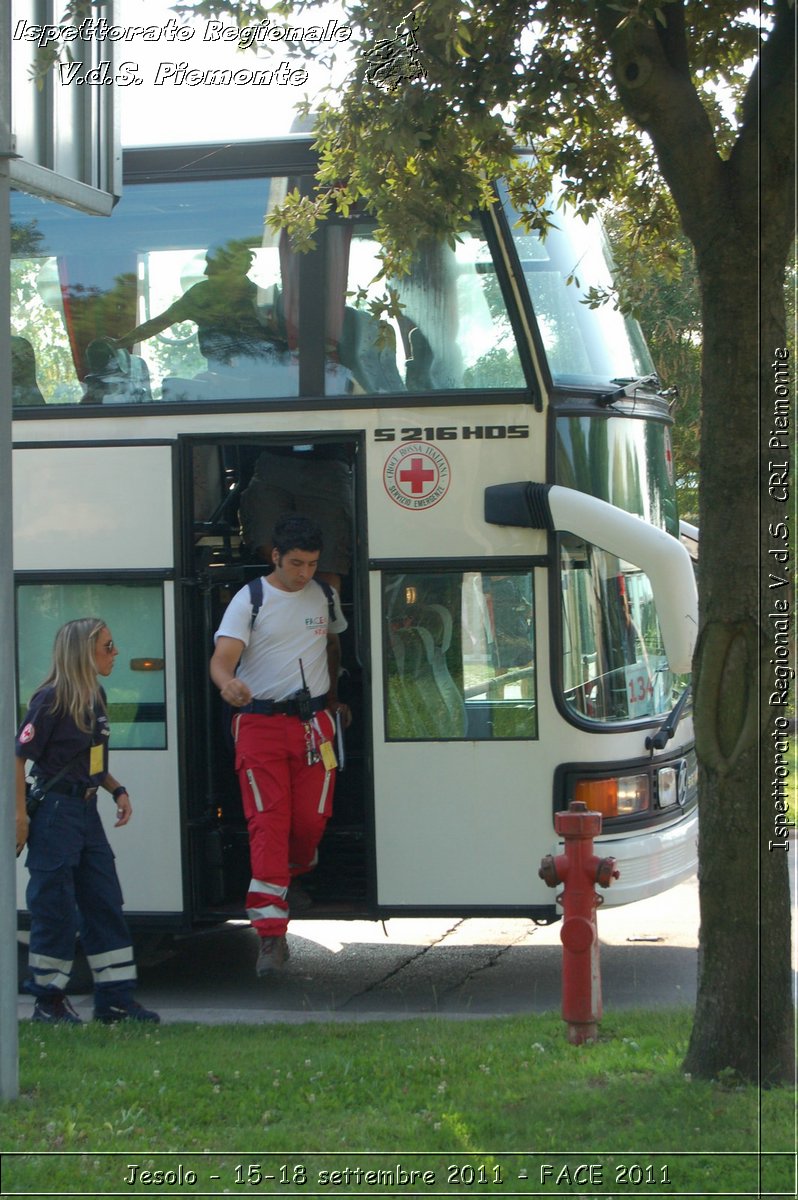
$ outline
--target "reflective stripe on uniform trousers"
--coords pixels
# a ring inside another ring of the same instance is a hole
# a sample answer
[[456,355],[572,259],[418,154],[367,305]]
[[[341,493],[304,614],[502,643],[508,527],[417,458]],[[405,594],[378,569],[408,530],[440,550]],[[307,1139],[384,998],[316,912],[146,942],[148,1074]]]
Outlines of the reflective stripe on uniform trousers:
[[252,769],[247,769],[246,774],[249,782],[256,808],[260,812],[264,812],[262,797],[253,773]]
[[248,894],[262,895],[266,897],[273,896],[280,899],[284,902],[282,906],[274,905],[253,906],[247,908],[248,918],[252,921],[258,919],[285,918],[286,914],[287,888],[278,886],[258,879],[252,878],[249,885]]
[[62,990],[67,986],[73,965],[73,960],[66,960],[55,958],[41,954],[29,953],[29,966],[34,975],[35,982],[41,987]]
[[323,813],[324,811],[330,783],[331,775],[331,771],[326,771],[323,786],[321,790],[318,812]]
[[87,961],[96,984],[114,984],[131,982],[136,980],[137,976],[132,945],[93,955],[87,955]]

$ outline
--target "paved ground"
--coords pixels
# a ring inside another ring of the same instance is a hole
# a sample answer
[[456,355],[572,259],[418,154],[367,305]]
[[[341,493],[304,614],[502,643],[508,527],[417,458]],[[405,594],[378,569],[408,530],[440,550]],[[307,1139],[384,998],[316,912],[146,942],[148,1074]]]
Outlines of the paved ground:
[[[170,958],[140,970],[139,999],[160,1011],[163,1022],[248,1023],[375,1020],[437,1015],[460,1018],[540,1011],[559,1011],[561,992],[559,924],[538,928],[528,920],[513,918],[475,919],[439,918],[431,919],[392,919],[385,922],[294,921],[289,931],[290,961],[280,974],[262,981],[253,976],[258,938],[248,926],[228,926],[179,942]],[[698,915],[697,882],[695,878],[661,896],[619,909],[600,909],[598,914],[604,1011],[631,1006],[669,1006],[694,1003],[696,986]],[[91,996],[72,996],[77,1012],[90,1017]],[[33,1002],[20,996],[20,1016],[28,1016]]]

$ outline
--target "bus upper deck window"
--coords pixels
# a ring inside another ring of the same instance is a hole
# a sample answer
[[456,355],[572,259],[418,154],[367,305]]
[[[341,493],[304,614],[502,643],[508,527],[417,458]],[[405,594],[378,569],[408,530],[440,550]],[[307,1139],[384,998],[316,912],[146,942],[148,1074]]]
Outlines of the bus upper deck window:
[[[422,392],[468,389],[523,388],[525,381],[509,314],[486,239],[476,221],[453,250],[447,243],[430,242],[419,252],[409,274],[394,280],[374,282],[379,269],[379,246],[369,228],[357,224],[348,230],[345,247],[338,240],[328,247],[327,271],[328,289],[327,339],[353,378],[356,393]],[[381,300],[389,287],[398,298],[398,314],[378,321],[369,310],[372,303]]]
[[38,386],[46,404],[113,405],[173,401],[192,402],[290,398],[299,395],[299,348],[296,318],[300,299],[300,283],[292,255],[264,223],[270,208],[285,195],[287,179],[248,176],[228,179],[183,179],[127,184],[113,215],[105,221],[17,192],[12,201],[12,333],[32,347]]

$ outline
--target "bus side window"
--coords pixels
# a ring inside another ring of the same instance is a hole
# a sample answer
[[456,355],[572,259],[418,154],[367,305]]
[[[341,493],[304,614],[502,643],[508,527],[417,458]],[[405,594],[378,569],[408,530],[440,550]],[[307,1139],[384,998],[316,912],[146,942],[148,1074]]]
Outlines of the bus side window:
[[429,570],[412,574],[386,572],[383,577],[385,645],[386,730],[389,740],[508,739],[537,737],[533,579],[526,569],[495,577],[478,571]]

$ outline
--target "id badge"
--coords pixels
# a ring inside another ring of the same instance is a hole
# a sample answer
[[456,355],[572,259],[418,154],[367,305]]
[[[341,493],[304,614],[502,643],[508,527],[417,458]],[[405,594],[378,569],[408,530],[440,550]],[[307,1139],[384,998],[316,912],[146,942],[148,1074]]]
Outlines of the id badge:
[[91,777],[103,774],[104,770],[104,744],[91,745],[90,754],[89,773]]
[[337,762],[335,752],[331,741],[323,741],[320,745],[319,749],[323,765],[328,772],[334,770],[337,766]]

